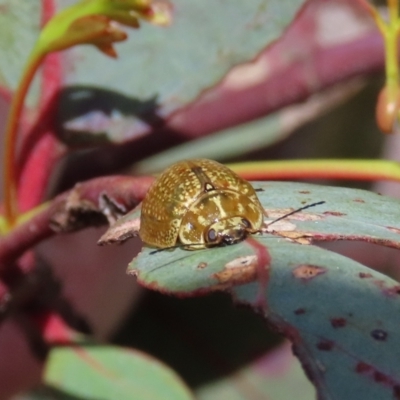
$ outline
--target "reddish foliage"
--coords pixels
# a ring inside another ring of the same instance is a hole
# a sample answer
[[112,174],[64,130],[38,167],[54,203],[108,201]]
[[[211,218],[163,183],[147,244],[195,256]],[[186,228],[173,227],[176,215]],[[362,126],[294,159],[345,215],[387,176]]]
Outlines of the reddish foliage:
[[[54,132],[55,126],[54,116],[57,115],[57,107],[58,105],[56,93],[59,89],[62,83],[62,76],[61,57],[60,53],[47,55],[42,67],[41,92],[39,100],[41,107],[37,115],[37,121],[32,128],[23,134],[23,147],[18,161],[19,169],[19,178],[18,198],[20,210],[23,212],[32,208],[39,204],[43,199],[47,186],[51,172],[62,154],[60,145]],[[41,26],[45,25],[50,18],[56,13],[56,5],[54,0],[42,0],[42,17]]]

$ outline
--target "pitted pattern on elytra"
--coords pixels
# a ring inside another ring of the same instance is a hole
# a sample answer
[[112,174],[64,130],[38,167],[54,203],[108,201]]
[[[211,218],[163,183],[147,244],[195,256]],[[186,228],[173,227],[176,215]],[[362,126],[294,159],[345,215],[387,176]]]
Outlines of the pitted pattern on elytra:
[[[248,232],[256,231],[262,226],[262,207],[252,186],[228,168],[214,161],[205,159],[193,159],[179,162],[166,169],[152,185],[142,205],[140,236],[144,242],[152,246],[164,248],[175,245],[178,240],[189,245],[193,243],[202,243],[204,248],[204,230],[215,222],[226,219],[226,224],[232,223],[230,218],[235,217],[242,217],[249,220],[251,227]],[[236,221],[241,218],[237,218],[232,221]]]

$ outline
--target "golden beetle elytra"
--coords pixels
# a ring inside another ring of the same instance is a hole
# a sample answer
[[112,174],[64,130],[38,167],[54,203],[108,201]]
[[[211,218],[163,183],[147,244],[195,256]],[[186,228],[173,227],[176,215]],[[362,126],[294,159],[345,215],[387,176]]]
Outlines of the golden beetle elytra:
[[139,233],[142,241],[148,245],[159,248],[173,247],[180,244],[186,249],[193,250],[217,245],[232,244],[241,241],[249,234],[259,232],[263,221],[263,210],[255,191],[251,185],[228,168],[218,162],[206,159],[193,159],[178,162],[166,169],[151,186],[142,204],[140,229]]

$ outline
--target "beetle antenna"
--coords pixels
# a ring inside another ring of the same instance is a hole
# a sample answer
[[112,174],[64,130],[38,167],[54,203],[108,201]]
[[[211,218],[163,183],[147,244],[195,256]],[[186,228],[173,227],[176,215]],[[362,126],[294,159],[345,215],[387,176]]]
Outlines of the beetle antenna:
[[312,203],[294,210],[274,220],[270,222],[267,226],[269,226],[292,215],[309,208],[320,205],[326,203],[325,201],[321,201],[313,203]]

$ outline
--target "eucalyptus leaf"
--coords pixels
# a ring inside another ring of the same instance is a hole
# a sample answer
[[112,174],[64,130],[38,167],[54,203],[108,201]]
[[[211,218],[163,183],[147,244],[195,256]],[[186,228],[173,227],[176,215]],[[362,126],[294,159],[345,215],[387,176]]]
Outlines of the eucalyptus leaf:
[[[296,352],[319,394],[319,399],[359,399],[398,398],[400,391],[400,380],[398,376],[400,361],[397,350],[400,345],[400,285],[392,279],[342,255],[293,239],[297,236],[317,240],[356,239],[396,247],[400,246],[400,201],[362,190],[328,187],[301,183],[267,182],[253,182],[254,187],[258,189],[260,200],[271,220],[291,210],[316,201],[325,200],[325,204],[287,217],[284,227],[292,235],[286,238],[285,230],[254,235],[251,241],[244,241],[236,245],[193,251],[179,249],[159,251],[146,247],[128,267],[128,272],[136,274],[140,282],[147,287],[172,294],[189,296],[216,290],[229,290],[237,302],[249,304],[292,341]],[[265,265],[259,265],[260,247],[271,260]],[[268,272],[268,281],[263,281],[260,267]],[[124,218],[137,219],[138,211]],[[262,303],[260,303],[260,290],[262,290]]]
[[[84,141],[97,140],[119,142],[135,139],[151,129],[152,125],[192,102],[206,89],[218,83],[233,66],[252,60],[265,48],[282,34],[303,4],[305,0],[202,0],[173,0],[173,21],[169,28],[160,28],[143,23],[139,30],[131,31],[127,41],[116,46],[119,57],[118,61],[107,59],[94,49],[80,46],[73,49],[71,58],[74,68],[69,68],[66,77],[69,87],[61,96],[60,118],[64,123],[64,139],[79,143],[81,134]],[[72,0],[58,0],[60,7],[72,4]]]
[[[56,347],[51,350],[44,375],[44,383],[57,390],[61,398],[88,399],[102,399],[119,400],[136,398],[143,400],[168,400],[172,399],[181,400],[194,399],[189,390],[173,371],[148,355],[140,352],[111,346],[88,345],[80,347]],[[60,394],[65,392],[65,398]]]

